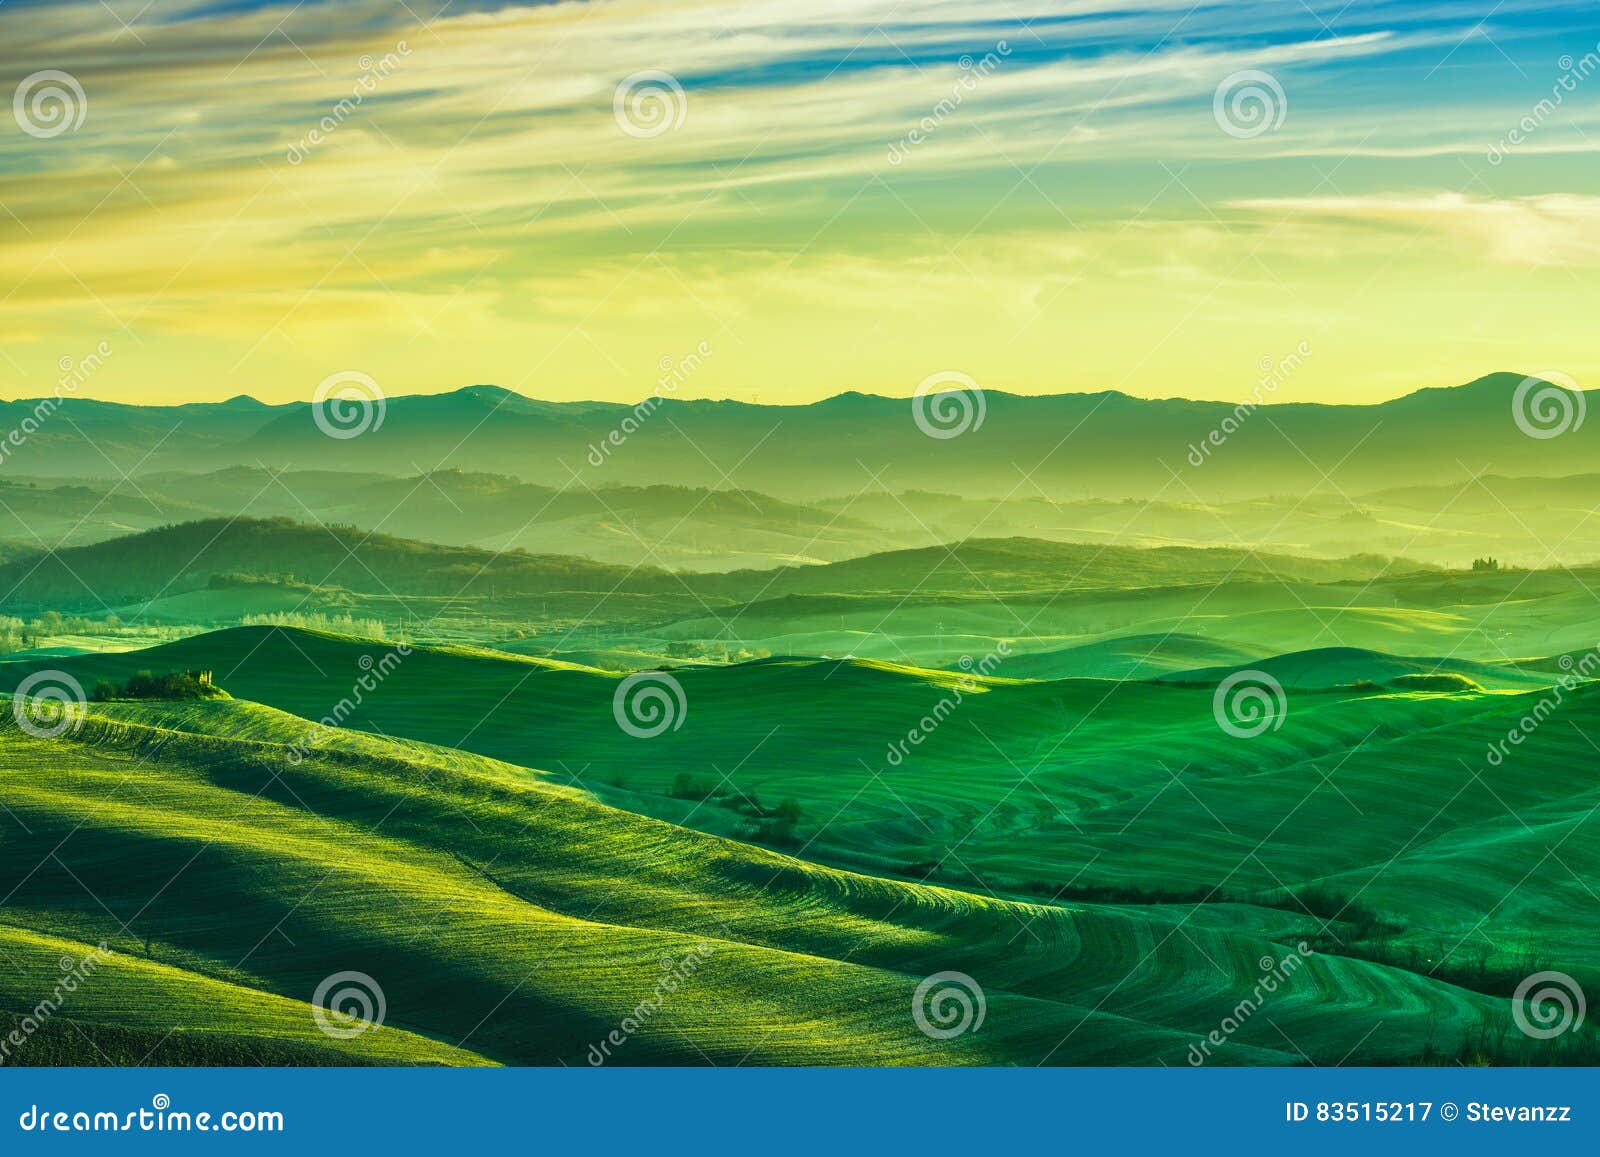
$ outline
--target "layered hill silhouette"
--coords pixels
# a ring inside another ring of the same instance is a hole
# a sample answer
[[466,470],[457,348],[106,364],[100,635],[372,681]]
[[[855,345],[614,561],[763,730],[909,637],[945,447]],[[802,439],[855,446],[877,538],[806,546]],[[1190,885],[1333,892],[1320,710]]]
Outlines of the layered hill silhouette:
[[1330,560],[1264,555],[1237,549],[1162,548],[1146,550],[1021,539],[977,540],[949,546],[890,552],[829,564],[711,574],[682,574],[651,566],[624,567],[579,557],[441,545],[341,526],[309,525],[286,518],[233,518],[179,524],[80,547],[29,553],[0,567],[0,589],[13,607],[106,608],[258,579],[342,589],[376,596],[479,597],[533,597],[580,592],[672,595],[686,607],[795,595],[843,592],[994,593],[1082,588],[1200,584],[1224,580],[1357,581],[1427,568],[1375,556]]
[[[1545,477],[1589,472],[1600,453],[1600,425],[1576,423],[1560,438],[1530,438],[1515,420],[1514,405],[1524,375],[1499,372],[1460,387],[1426,389],[1381,405],[1270,404],[1253,410],[1230,403],[1139,399],[1117,392],[1025,396],[989,391],[983,423],[948,441],[928,439],[914,420],[911,400],[850,393],[804,406],[767,406],[728,401],[654,400],[642,416],[629,404],[540,402],[496,387],[476,386],[446,394],[389,398],[382,423],[353,440],[330,439],[316,426],[309,403],[266,405],[248,398],[176,407],[142,407],[71,398],[7,460],[8,471],[45,476],[113,476],[115,470],[214,469],[239,465],[394,472],[401,467],[486,469],[544,485],[651,485],[720,486],[732,474],[737,485],[798,502],[858,492],[877,480],[896,489],[948,489],[955,478],[964,493],[1010,494],[1033,484],[1054,493],[1107,498],[1199,495],[1209,500],[1329,490],[1329,483],[1348,491],[1461,480],[1483,470]],[[0,425],[17,425],[35,410],[34,402],[0,405]],[[623,443],[594,452],[627,422],[631,431]],[[1207,443],[1214,431],[1225,435],[1220,445]]]

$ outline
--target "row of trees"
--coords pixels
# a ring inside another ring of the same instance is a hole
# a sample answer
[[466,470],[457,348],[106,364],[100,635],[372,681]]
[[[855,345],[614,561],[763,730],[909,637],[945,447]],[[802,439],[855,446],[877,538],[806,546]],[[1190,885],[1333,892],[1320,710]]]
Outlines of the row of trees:
[[125,636],[132,634],[158,642],[183,637],[196,632],[198,628],[130,626],[113,613],[100,618],[77,615],[64,615],[51,609],[29,619],[13,616],[0,616],[0,656],[6,655],[44,645],[54,638],[67,635]]

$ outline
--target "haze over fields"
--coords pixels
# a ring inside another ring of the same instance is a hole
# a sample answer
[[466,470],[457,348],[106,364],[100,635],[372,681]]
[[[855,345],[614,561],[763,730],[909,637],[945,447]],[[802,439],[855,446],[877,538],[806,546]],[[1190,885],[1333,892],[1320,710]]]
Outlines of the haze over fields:
[[[97,967],[97,992],[30,1036],[24,1063],[1578,1063],[1594,1057],[1590,1028],[1543,1038],[1519,1030],[1553,1006],[1523,982],[1557,974],[1570,994],[1599,981],[1589,879],[1600,868],[1594,477],[1499,448],[1529,442],[1514,407],[1530,392],[1486,380],[1385,405],[1307,416],[1301,430],[1428,421],[1475,432],[1478,466],[1426,459],[1329,470],[1321,485],[1281,488],[1271,472],[1294,447],[1295,407],[1244,415],[1272,437],[1211,443],[1196,478],[1233,458],[1250,494],[1117,490],[1182,427],[1129,420],[1119,454],[1080,454],[1063,415],[1095,399],[841,400],[799,410],[660,410],[655,424],[754,440],[715,485],[689,456],[627,438],[593,481],[550,477],[548,454],[514,472],[472,468],[505,445],[563,441],[580,460],[612,410],[510,401],[461,444],[464,466],[396,470],[389,450],[350,461],[304,406],[267,418],[253,402],[183,411],[71,401],[15,456],[0,487],[6,997],[15,1024],[60,958]],[[383,431],[401,435],[412,406],[428,409],[405,445],[426,461],[457,432],[445,417],[482,393],[388,401]],[[894,487],[1014,470],[1014,450],[1060,442],[1015,493]],[[989,444],[928,437],[926,405],[988,405]],[[8,474],[76,461],[74,446],[114,447],[146,461],[138,472]],[[658,464],[648,486],[606,476],[626,453]],[[887,431],[848,449],[846,404]],[[331,1009],[374,1027],[354,1038],[323,1032]],[[1038,408],[1005,436],[1004,405]],[[861,459],[864,482],[844,486],[844,457]]]
[[1600,631],[1600,425],[1591,416],[1600,238],[1594,4],[1108,0],[736,2],[732,0],[339,0],[0,0],[0,793],[0,1066],[1585,1066],[1600,1064]]

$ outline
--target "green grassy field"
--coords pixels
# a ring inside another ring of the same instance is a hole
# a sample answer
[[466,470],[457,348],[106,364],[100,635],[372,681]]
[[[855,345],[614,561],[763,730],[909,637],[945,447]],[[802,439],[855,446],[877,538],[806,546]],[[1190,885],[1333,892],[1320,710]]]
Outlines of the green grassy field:
[[[1181,1063],[1255,983],[1260,964],[1309,946],[1308,968],[1215,1052],[1219,1063],[1553,1062],[1588,1055],[1590,1029],[1544,1045],[1510,1031],[1510,991],[1536,967],[1600,983],[1591,880],[1600,866],[1591,775],[1600,690],[1580,686],[1498,766],[1485,753],[1549,691],[1500,689],[1290,688],[1284,725],[1247,742],[1224,737],[1213,714],[1213,685],[1109,679],[1026,680],[859,661],[783,660],[674,670],[687,706],[680,728],[643,740],[621,730],[612,708],[621,677],[606,670],[469,648],[418,649],[401,660],[335,731],[311,732],[393,644],[277,628],[207,634],[143,652],[51,660],[88,686],[150,670],[209,669],[236,700],[185,704],[101,703],[70,743],[3,732],[5,922],[24,934],[99,943],[155,970],[139,980],[152,993],[171,975],[200,976],[242,999],[305,1002],[323,976],[354,968],[378,978],[389,1000],[390,1059],[432,1063],[575,1063],[650,991],[662,959],[713,946],[689,999],[672,1000],[615,1058],[636,1063]],[[987,993],[987,1023],[953,1042],[929,1039],[909,1015],[919,980],[950,969],[971,975]],[[233,1019],[225,1055],[322,1045],[276,1020],[284,1004]],[[136,1002],[112,1014],[81,1010],[86,1034],[143,1031]],[[1346,654],[1339,670],[1389,678],[1420,663]],[[39,664],[0,664],[0,688],[10,688]],[[1504,679],[1539,681],[1526,663]]]
[[[116,955],[67,1007],[90,1043],[101,1024],[128,1031],[181,1020],[223,1053],[322,1046],[295,1005],[328,973],[357,966],[384,987],[390,1031],[345,1046],[365,1059],[411,1063],[576,1063],[647,995],[663,959],[705,953],[691,986],[618,1053],[623,1062],[1179,1063],[1191,1042],[1229,1012],[1235,987],[1284,946],[1225,920],[1187,921],[1184,906],[1034,905],[837,871],[620,812],[512,766],[374,739],[347,736],[293,769],[265,736],[292,736],[297,721],[260,706],[218,702],[185,708],[116,706],[97,711],[68,746],[7,735],[6,799],[20,827],[5,845],[9,950],[81,951],[64,932],[105,941]],[[1304,1048],[1328,1058],[1354,1049],[1360,1036],[1348,1011],[1374,990],[1393,994],[1397,1023],[1370,1055],[1399,1061],[1434,1046],[1460,1046],[1495,1017],[1495,999],[1363,961],[1315,955],[1272,1017]],[[982,978],[989,1006],[983,1030],[950,1043],[929,1040],[910,1018],[918,978],[951,967]],[[1234,1063],[1290,1060],[1263,1022],[1222,1053]],[[1140,986],[1121,983],[1130,968],[1159,983],[1171,998],[1157,1014]],[[25,969],[7,997],[29,991]]]
[[[973,588],[969,593],[840,594],[763,599],[729,608],[699,607],[683,617],[659,622],[644,632],[624,628],[637,647],[659,646],[659,641],[719,640],[730,646],[765,649],[776,655],[858,656],[940,666],[990,652],[1003,640],[1020,654],[1065,652],[1090,645],[1130,650],[1129,637],[1151,639],[1135,656],[1141,676],[1167,669],[1223,664],[1238,654],[1257,656],[1337,647],[1365,649],[1399,655],[1500,662],[1592,649],[1600,636],[1592,624],[1600,573],[1587,569],[1520,572],[1381,575],[1358,581],[1305,582],[1257,576],[1139,588],[1054,586],[1034,591]],[[1124,660],[1120,666],[1088,662],[1041,668],[1040,674],[1120,677],[1133,671]],[[1160,656],[1194,639],[1206,640],[1216,653],[1166,660]]]

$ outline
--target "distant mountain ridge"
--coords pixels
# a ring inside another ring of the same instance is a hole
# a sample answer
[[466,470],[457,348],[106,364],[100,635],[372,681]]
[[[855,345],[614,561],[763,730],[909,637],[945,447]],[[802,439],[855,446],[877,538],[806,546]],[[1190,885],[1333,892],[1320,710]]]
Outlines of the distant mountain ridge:
[[[1429,388],[1377,405],[1277,403],[1255,408],[1224,402],[1138,399],[1115,391],[1025,397],[990,390],[983,395],[982,421],[955,437],[929,437],[914,418],[914,401],[851,392],[799,407],[667,398],[640,404],[542,401],[491,386],[386,399],[382,421],[356,438],[332,438],[317,427],[310,403],[266,404],[244,396],[224,402],[148,408],[72,397],[8,454],[2,467],[12,475],[114,477],[114,471],[208,471],[232,466],[408,472],[448,468],[499,472],[545,486],[736,486],[799,502],[852,494],[872,486],[999,496],[1043,491],[1057,497],[1215,500],[1448,483],[1483,471],[1545,477],[1591,472],[1600,452],[1600,424],[1574,420],[1558,437],[1533,437],[1516,418],[1522,375],[1500,372],[1454,388]],[[34,402],[0,403],[0,430],[17,427],[34,411]]]

